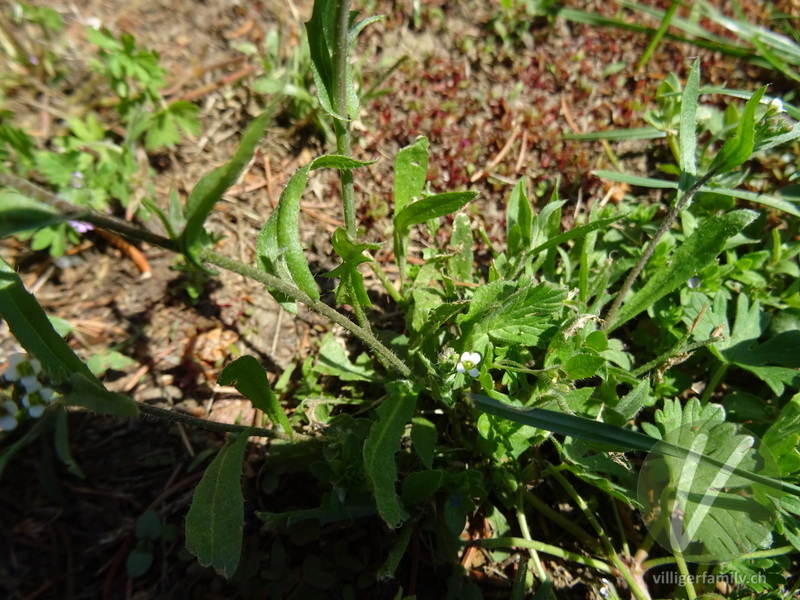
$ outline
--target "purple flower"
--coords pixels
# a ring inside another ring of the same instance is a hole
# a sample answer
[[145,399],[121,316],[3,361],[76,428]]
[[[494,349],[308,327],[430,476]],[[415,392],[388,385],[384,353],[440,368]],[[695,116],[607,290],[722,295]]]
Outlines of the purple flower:
[[86,222],[70,220],[68,223],[76,232],[80,234],[85,233],[94,229],[94,226],[91,224]]

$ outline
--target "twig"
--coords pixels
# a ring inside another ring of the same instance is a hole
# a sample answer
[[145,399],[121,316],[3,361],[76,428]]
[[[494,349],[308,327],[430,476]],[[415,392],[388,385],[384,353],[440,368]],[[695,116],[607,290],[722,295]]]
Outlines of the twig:
[[142,275],[142,278],[149,278],[152,274],[152,270],[149,263],[144,255],[141,251],[131,244],[117,235],[101,229],[96,229],[96,233],[102,237],[118,249],[125,255],[132,260]]

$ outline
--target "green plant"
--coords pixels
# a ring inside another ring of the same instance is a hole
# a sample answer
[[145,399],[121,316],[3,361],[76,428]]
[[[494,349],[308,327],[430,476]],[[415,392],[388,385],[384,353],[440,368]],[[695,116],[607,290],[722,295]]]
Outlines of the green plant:
[[[266,415],[261,427],[223,426],[160,410],[108,391],[54,330],[11,266],[0,263],[0,312],[23,347],[38,359],[61,396],[50,411],[73,405],[127,417],[143,413],[233,433],[212,461],[196,490],[186,522],[186,545],[204,566],[211,565],[229,578],[241,573],[246,509],[239,483],[249,436],[270,437],[280,458],[296,453],[294,463],[320,490],[312,507],[258,512],[266,530],[296,532],[309,522],[342,523],[378,516],[390,533],[375,578],[395,577],[415,551],[410,540],[423,536],[432,568],[452,564],[457,551],[474,545],[499,554],[524,549],[527,558],[513,574],[515,598],[535,588],[542,597],[553,596],[554,583],[540,555],[590,568],[641,599],[649,596],[643,573],[669,565],[677,570],[679,594],[692,599],[712,589],[699,574],[761,573],[772,578],[771,591],[787,599],[794,589],[776,574],[788,554],[799,550],[800,380],[794,349],[800,338],[797,315],[780,317],[776,309],[796,303],[797,209],[786,199],[739,190],[742,166],[754,155],[797,140],[800,130],[761,89],[747,96],[743,109],[729,108],[720,126],[698,130],[701,95],[699,62],[691,68],[684,87],[674,75],[666,80],[646,135],[667,137],[674,157],[674,182],[603,173],[606,178],[676,190],[665,217],[633,200],[577,212],[571,228],[563,229],[565,201],[555,187],[535,214],[523,180],[514,185],[506,206],[505,248],[496,248],[462,209],[477,196],[470,190],[428,193],[428,138],[418,137],[394,158],[392,244],[399,279],[393,283],[369,254],[378,248],[360,235],[354,192],[354,175],[372,164],[351,156],[350,122],[360,113],[348,56],[359,32],[377,18],[358,20],[345,0],[317,0],[308,24],[311,66],[320,107],[332,120],[337,153],[316,157],[295,172],[257,238],[255,267],[215,253],[205,220],[253,155],[276,108],[272,103],[245,131],[231,161],[202,177],[182,204],[174,193],[166,210],[152,205],[169,235],[166,239],[72,204],[13,175],[0,174],[12,200],[1,206],[10,223],[32,224],[75,218],[179,252],[197,269],[225,268],[258,281],[291,314],[300,302],[350,333],[355,351],[330,335],[321,340],[317,354],[285,371],[272,386],[259,360],[245,355],[225,366],[217,381],[234,387]],[[330,239],[341,262],[334,270],[336,309],[323,302],[300,235],[300,201],[311,173],[325,167],[339,171],[344,224]],[[403,317],[400,322],[377,326],[361,267],[370,266]],[[570,536],[582,551],[545,541],[532,525],[534,514]],[[439,597],[470,597],[476,589],[454,572]],[[409,261],[412,237],[429,234],[422,261]],[[492,257],[484,271],[474,266],[476,238],[486,245]],[[494,531],[465,542],[459,536],[481,519]],[[766,208],[785,212],[787,227],[766,229]],[[648,532],[632,533],[622,524],[635,514],[649,526]],[[719,202],[719,196],[745,199],[764,212]],[[598,594],[616,595],[615,584],[599,578]],[[699,398],[679,400],[697,382],[705,387]],[[317,556],[302,568],[327,577]],[[564,502],[574,509],[574,518],[550,507]],[[734,369],[745,378],[722,383]],[[274,565],[287,562],[277,547]],[[668,556],[655,556],[658,541]]]
[[126,563],[127,574],[132,578],[140,577],[148,572],[154,560],[157,542],[174,542],[177,538],[177,527],[171,524],[167,524],[158,513],[152,510],[148,510],[143,513],[136,522],[135,535],[137,539],[136,546],[129,554]]
[[[103,103],[113,108],[110,115],[99,106],[93,111],[77,105],[64,117],[65,127],[46,147],[39,144],[22,129],[14,126],[14,113],[3,111],[0,126],[0,172],[12,172],[24,177],[43,180],[66,200],[77,207],[100,211],[122,207],[130,218],[140,210],[142,201],[147,203],[154,192],[150,182],[151,168],[140,160],[140,150],[155,151],[175,145],[186,134],[196,134],[199,126],[197,106],[184,101],[167,103],[159,92],[165,85],[165,70],[159,65],[157,53],[140,48],[128,33],[116,38],[107,30],[87,29],[89,39],[98,46],[98,58],[92,61],[90,67],[102,76],[100,80],[91,79],[88,85],[100,94],[113,93]],[[21,234],[22,239],[31,237],[31,247],[37,250],[48,249],[53,256],[62,256],[68,244],[76,244],[87,229],[74,220]],[[87,95],[91,92],[84,88],[78,96]],[[19,201],[5,196],[4,202]],[[59,30],[49,26],[49,31],[55,33]],[[125,135],[117,133],[121,126]],[[59,64],[52,56],[53,66]]]

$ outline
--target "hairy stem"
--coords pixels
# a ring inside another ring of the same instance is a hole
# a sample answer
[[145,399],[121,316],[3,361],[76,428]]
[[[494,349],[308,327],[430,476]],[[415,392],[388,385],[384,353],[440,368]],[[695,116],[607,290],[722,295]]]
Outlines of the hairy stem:
[[395,371],[404,377],[410,377],[411,373],[410,369],[372,334],[326,304],[312,299],[306,294],[294,286],[286,283],[281,279],[233,259],[218,254],[210,250],[206,250],[200,253],[200,260],[226,269],[260,282],[281,292],[306,305],[313,310],[330,319],[358,337],[375,352],[379,359],[389,368]]
[[[381,362],[388,368],[407,378],[411,376],[411,370],[369,331],[353,322],[348,318],[322,302],[314,300],[297,288],[281,279],[231,258],[220,255],[208,249],[201,253],[200,260],[226,269],[274,288],[335,322],[360,339],[375,352]],[[10,186],[38,200],[54,207],[70,218],[79,218],[102,229],[119,233],[125,236],[176,252],[180,252],[179,246],[175,241],[132,225],[125,221],[76,207],[55,195],[17,177],[0,173],[0,185]]]
[[675,205],[664,220],[654,236],[650,241],[644,252],[626,278],[612,305],[604,317],[605,322],[603,329],[608,330],[632,286],[653,253],[659,240],[671,226],[678,216],[680,212],[705,183],[709,181],[717,172],[711,171],[700,178],[680,199]]
[[[343,119],[334,118],[334,129],[337,147],[337,153],[343,156],[351,156],[351,142],[348,118],[358,115],[348,115],[347,103],[349,60],[349,45],[348,41],[350,6],[350,0],[337,0],[336,7],[334,36],[332,52],[333,64],[333,92],[334,112],[343,117]],[[357,233],[353,179],[352,170],[340,170],[344,216],[347,234],[355,240]]]
[[[289,436],[278,430],[266,429],[259,427],[251,427],[240,425],[221,423],[190,416],[181,412],[173,411],[139,402],[138,406],[141,413],[173,422],[196,428],[200,428],[212,431],[235,433],[241,432],[249,429],[253,437],[265,437],[273,439],[291,440]],[[298,433],[294,433],[294,440],[302,441],[310,438]]]

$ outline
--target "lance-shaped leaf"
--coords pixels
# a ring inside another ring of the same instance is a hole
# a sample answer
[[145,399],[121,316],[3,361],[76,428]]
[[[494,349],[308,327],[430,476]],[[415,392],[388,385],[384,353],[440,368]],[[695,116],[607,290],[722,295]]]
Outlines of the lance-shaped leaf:
[[415,410],[418,393],[409,381],[395,381],[387,385],[388,397],[377,410],[379,420],[372,427],[364,446],[364,461],[367,478],[374,495],[379,513],[389,527],[396,528],[409,516],[401,504],[396,490],[397,474],[395,455],[400,448],[401,437],[406,425],[412,418]]
[[[347,106],[338,107],[336,101],[334,87],[336,65],[334,61],[334,56],[336,49],[337,0],[318,0],[314,2],[312,16],[306,25],[311,61],[312,74],[317,91],[318,98],[323,109],[334,118],[347,121],[348,115],[341,111],[352,111],[351,116],[355,117],[357,113],[357,98],[353,87],[350,61],[346,60],[346,72],[343,74],[347,88]],[[358,31],[350,28],[347,33],[352,35],[353,42]],[[347,47],[339,48],[339,52],[348,52],[350,43]]]
[[273,423],[280,425],[288,436],[293,436],[293,431],[289,420],[281,406],[278,397],[271,388],[265,370],[255,357],[247,355],[239,358],[226,366],[218,376],[218,384],[223,385],[233,385],[239,392],[250,400],[253,406],[263,411]]
[[750,210],[737,210],[721,216],[712,217],[699,227],[675,250],[670,260],[670,268],[661,270],[651,276],[642,288],[626,300],[610,327],[609,331],[615,329],[634,317],[665,296],[685,284],[692,277],[717,257],[729,239],[738,233],[757,217],[757,213]]
[[695,182],[697,171],[696,149],[697,141],[697,135],[696,131],[697,123],[696,115],[698,102],[699,86],[700,63],[698,57],[692,65],[681,99],[680,130],[679,134],[680,162],[681,174],[679,188],[679,196],[688,191]]
[[394,188],[393,192],[394,204],[394,215],[398,214],[409,204],[421,196],[427,178],[428,162],[428,139],[422,135],[416,139],[414,143],[400,150],[396,156],[394,166]]
[[127,396],[107,390],[94,376],[90,378],[82,373],[73,373],[69,378],[69,390],[64,395],[64,400],[67,405],[84,407],[96,413],[133,418],[138,416],[139,410],[137,402]]
[[[301,199],[306,186],[310,171],[321,168],[351,169],[371,165],[375,161],[359,161],[348,157],[336,155],[325,155],[315,159],[297,171],[282,192],[278,205],[260,232],[256,246],[256,257],[259,268],[280,278],[291,281],[302,291],[316,301],[320,298],[316,283],[304,254],[299,227],[300,221]],[[289,298],[271,291],[274,297],[292,312],[296,312],[288,308]]]
[[412,225],[421,224],[433,219],[455,212],[477,196],[478,192],[468,191],[461,192],[449,192],[427,196],[405,207],[400,213],[395,215],[394,220],[395,229],[402,234],[406,233]]
[[767,85],[754,92],[746,104],[742,115],[738,124],[736,134],[726,142],[709,167],[709,172],[720,174],[727,172],[744,163],[753,153],[755,141],[756,110],[766,90]]
[[0,316],[6,320],[12,333],[27,352],[39,360],[54,384],[64,386],[66,403],[80,405],[100,413],[130,417],[138,416],[138,407],[133,399],[107,391],[81,359],[76,356],[69,346],[56,331],[42,308],[36,300],[24,287],[20,278],[8,264],[0,259]]
[[242,465],[250,430],[246,430],[234,438],[231,438],[219,452],[207,469],[195,491],[185,524],[187,549],[196,556],[203,567],[211,565],[219,572],[229,579],[235,572],[239,563],[242,546],[244,519],[244,500],[241,488]]
[[227,189],[233,185],[253,155],[278,104],[274,101],[271,106],[248,126],[232,159],[226,164],[216,168],[206,175],[194,186],[187,200],[186,217],[186,225],[180,237],[184,252],[189,259],[199,267],[207,271],[201,264],[198,257],[204,246],[211,244],[208,235],[204,228],[204,224],[211,211]]
[[61,222],[70,218],[76,218],[78,214],[71,216],[63,215],[54,208],[30,198],[16,191],[2,190],[0,194],[0,238],[19,232],[43,227]]
[[521,179],[514,187],[509,198],[506,215],[506,223],[508,254],[509,258],[512,259],[531,249],[533,216],[531,206],[526,193],[524,179]]

